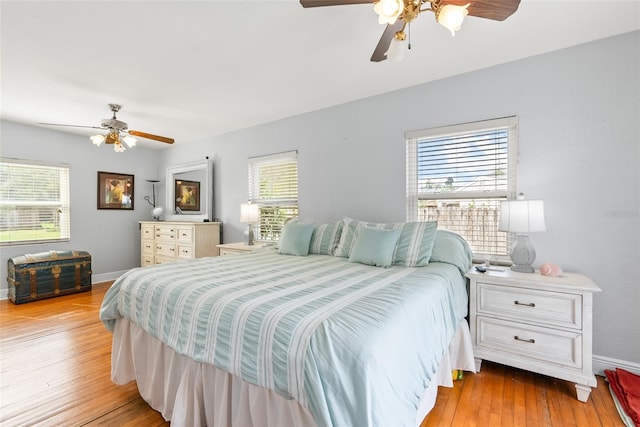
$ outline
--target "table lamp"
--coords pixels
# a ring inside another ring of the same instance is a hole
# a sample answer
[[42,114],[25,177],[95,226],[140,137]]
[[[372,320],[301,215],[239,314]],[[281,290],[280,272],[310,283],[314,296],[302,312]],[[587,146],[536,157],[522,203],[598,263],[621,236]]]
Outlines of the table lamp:
[[510,256],[513,263],[511,269],[518,272],[533,273],[534,269],[531,264],[533,263],[536,257],[536,252],[530,242],[528,234],[534,232],[539,232],[546,231],[546,227],[544,217],[544,205],[542,200],[524,200],[524,193],[519,193],[517,200],[502,201],[501,206],[500,219],[498,230],[510,232],[515,234],[516,240],[511,249]]
[[247,203],[241,204],[241,209],[240,222],[247,223],[247,227],[244,234],[245,240],[245,245],[254,245],[254,237],[253,224],[259,220],[259,206],[255,204]]

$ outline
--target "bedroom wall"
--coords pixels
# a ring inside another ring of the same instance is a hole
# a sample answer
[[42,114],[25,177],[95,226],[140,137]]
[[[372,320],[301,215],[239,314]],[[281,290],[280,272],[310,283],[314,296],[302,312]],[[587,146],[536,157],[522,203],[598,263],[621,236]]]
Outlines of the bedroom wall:
[[[640,286],[636,273],[640,260],[640,32],[635,32],[362,100],[204,140],[160,150],[148,150],[139,146],[120,155],[105,147],[96,148],[83,137],[4,121],[0,123],[0,152],[1,156],[69,163],[71,167],[71,242],[54,244],[0,247],[0,297],[6,297],[6,260],[15,255],[53,249],[82,249],[93,253],[94,282],[113,278],[123,271],[139,265],[139,220],[152,219],[143,196],[152,192],[145,179],[164,179],[165,166],[196,161],[208,156],[214,159],[215,216],[223,220],[223,241],[242,241],[244,228],[239,222],[240,204],[247,199],[247,157],[298,149],[299,156],[300,214],[303,220],[319,222],[349,216],[376,221],[403,221],[405,217],[405,131],[512,115],[519,115],[519,142],[518,189],[531,198],[544,199],[548,232],[530,236],[538,254],[537,264],[552,260],[568,271],[578,271],[591,277],[603,290],[594,299],[594,353],[603,359],[612,358],[640,366]],[[97,170],[135,174],[136,184],[135,211],[96,210],[96,174]],[[163,182],[155,190],[160,199],[164,193]],[[390,64],[402,72],[404,64]]]
[[[247,196],[247,157],[298,149],[300,217],[305,221],[325,221],[347,216],[376,221],[403,221],[405,217],[405,131],[514,115],[519,117],[519,160],[516,186],[530,198],[544,199],[548,232],[531,235],[538,254],[536,265],[548,261],[590,276],[603,290],[594,297],[594,353],[603,359],[611,358],[640,366],[640,285],[635,273],[640,265],[640,122],[640,32],[618,36],[310,113],[185,145],[177,145],[162,152],[162,165],[194,161],[206,155],[214,157],[215,216],[222,218],[224,242],[242,241],[244,226],[239,223],[239,208]],[[405,73],[403,64],[386,65]]]
[[[146,183],[145,179],[158,178],[156,165],[161,151],[137,147],[124,153],[115,153],[110,146],[95,147],[86,137],[5,121],[0,122],[0,156],[5,157],[63,163],[70,165],[70,189],[71,241],[51,244],[0,246],[0,298],[7,298],[7,260],[14,256],[52,250],[87,250],[92,256],[93,283],[115,278],[124,271],[140,265],[140,236],[138,228],[138,220],[151,220],[150,207],[144,199],[144,195],[151,194],[151,184]],[[134,174],[134,211],[97,210],[97,171]]]

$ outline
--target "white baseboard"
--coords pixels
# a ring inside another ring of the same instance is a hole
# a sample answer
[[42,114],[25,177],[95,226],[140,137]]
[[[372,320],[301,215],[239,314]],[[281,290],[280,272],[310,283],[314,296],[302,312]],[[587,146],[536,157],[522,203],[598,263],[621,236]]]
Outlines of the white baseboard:
[[129,270],[122,270],[124,271],[119,271],[107,273],[99,274],[93,274],[92,277],[92,284],[94,284],[115,280],[128,271]]
[[607,357],[598,355],[593,355],[593,366],[594,374],[604,376],[604,370],[615,370],[615,368],[621,368],[627,371],[635,373],[640,375],[640,363],[631,362]]

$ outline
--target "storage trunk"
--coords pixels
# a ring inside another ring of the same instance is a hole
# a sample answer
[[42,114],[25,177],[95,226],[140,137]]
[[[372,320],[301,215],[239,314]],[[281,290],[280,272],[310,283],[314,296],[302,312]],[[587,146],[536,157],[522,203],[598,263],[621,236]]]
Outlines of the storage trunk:
[[28,254],[8,259],[8,299],[17,304],[64,295],[91,290],[91,255],[85,251],[51,251],[34,254]]

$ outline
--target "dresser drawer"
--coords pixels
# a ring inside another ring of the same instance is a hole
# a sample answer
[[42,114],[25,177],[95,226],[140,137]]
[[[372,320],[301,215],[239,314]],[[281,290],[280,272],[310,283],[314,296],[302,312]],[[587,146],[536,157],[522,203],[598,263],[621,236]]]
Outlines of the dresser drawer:
[[158,225],[155,228],[155,237],[156,241],[160,240],[161,241],[175,241],[177,234],[177,227],[174,226]]
[[194,233],[192,227],[179,227],[177,231],[177,238],[178,242],[182,242],[191,243],[193,242]]
[[176,257],[176,246],[177,245],[169,243],[157,242],[155,244],[155,251],[156,255],[172,257]]
[[534,326],[516,322],[511,322],[478,316],[476,326],[476,345],[479,350],[485,349],[490,352],[500,351],[513,354],[514,358],[541,361],[578,369],[582,367],[582,335],[577,332],[570,332]]
[[476,310],[478,315],[496,316],[501,318],[508,317],[524,322],[533,322],[568,328],[582,329],[582,320],[581,316],[582,298],[580,294],[553,292],[491,284],[479,282],[477,286]]
[[176,261],[176,258],[172,257],[155,256],[155,264],[161,264],[165,263],[172,262]]
[[154,225],[148,224],[143,224],[141,227],[141,238],[144,239],[153,240],[154,238],[154,231],[155,229]]
[[155,244],[153,240],[142,240],[142,252],[143,254],[152,255],[154,254],[154,250]]
[[177,256],[181,258],[193,258],[193,248],[190,246],[182,245],[178,245],[178,252]]
[[153,255],[143,255],[141,261],[142,266],[144,267],[148,266],[153,265],[155,264]]

